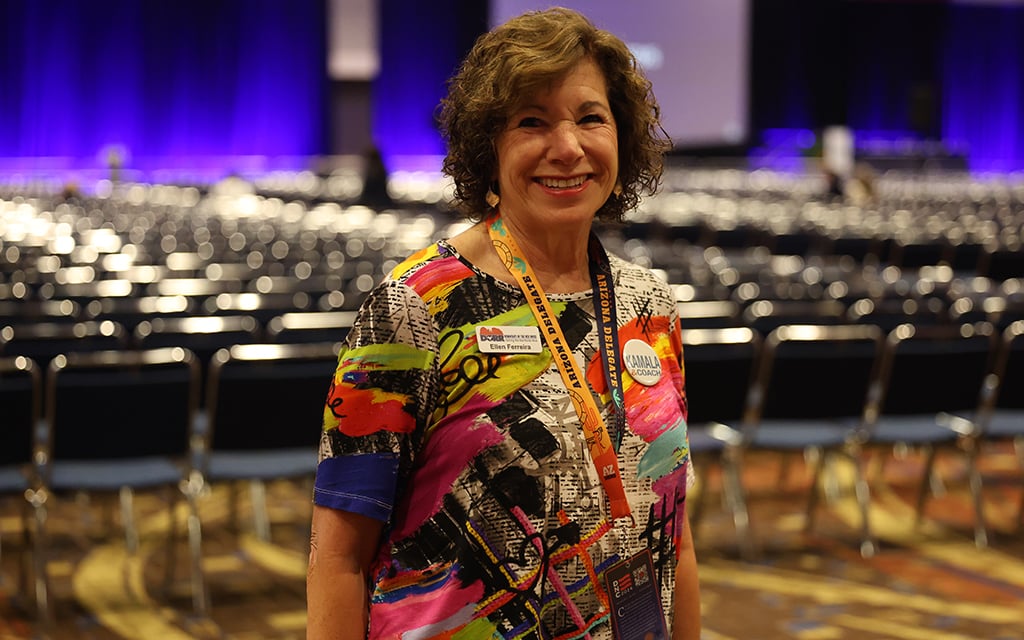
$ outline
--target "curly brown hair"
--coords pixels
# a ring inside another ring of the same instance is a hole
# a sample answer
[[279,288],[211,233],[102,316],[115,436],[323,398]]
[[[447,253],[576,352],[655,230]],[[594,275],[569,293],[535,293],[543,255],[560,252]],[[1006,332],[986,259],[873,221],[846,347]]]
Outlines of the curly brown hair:
[[454,181],[454,206],[469,219],[482,219],[490,208],[485,199],[498,164],[494,141],[507,125],[508,116],[524,99],[564,76],[584,59],[592,59],[600,68],[608,85],[608,97],[618,132],[620,194],[611,196],[595,215],[602,221],[621,221],[625,213],[637,206],[643,194],[653,194],[660,185],[665,154],[672,144],[660,123],[660,109],[649,81],[625,43],[615,35],[598,28],[582,14],[564,7],[524,13],[480,36],[448,84],[448,94],[440,103],[439,125],[448,147],[442,170]]

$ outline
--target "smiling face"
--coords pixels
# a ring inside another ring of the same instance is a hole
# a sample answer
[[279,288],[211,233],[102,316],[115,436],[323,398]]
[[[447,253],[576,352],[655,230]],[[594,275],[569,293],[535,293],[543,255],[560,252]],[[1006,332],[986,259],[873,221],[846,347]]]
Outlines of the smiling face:
[[498,135],[496,145],[502,216],[529,232],[571,227],[588,229],[596,211],[605,203],[615,186],[618,173],[617,127],[609,104],[606,81],[599,67],[591,60],[585,59],[558,81],[526,99],[510,116],[505,130]]

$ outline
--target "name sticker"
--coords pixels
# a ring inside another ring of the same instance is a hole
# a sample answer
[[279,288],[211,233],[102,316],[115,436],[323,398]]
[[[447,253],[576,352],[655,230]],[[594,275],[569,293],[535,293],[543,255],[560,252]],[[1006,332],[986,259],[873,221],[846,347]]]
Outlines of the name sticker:
[[534,326],[478,326],[475,331],[479,350],[483,353],[540,353],[542,349],[542,341],[539,328]]
[[655,384],[660,380],[662,372],[661,362],[653,348],[645,342],[639,339],[631,339],[623,346],[623,360],[627,370],[634,380],[645,386],[650,386]]

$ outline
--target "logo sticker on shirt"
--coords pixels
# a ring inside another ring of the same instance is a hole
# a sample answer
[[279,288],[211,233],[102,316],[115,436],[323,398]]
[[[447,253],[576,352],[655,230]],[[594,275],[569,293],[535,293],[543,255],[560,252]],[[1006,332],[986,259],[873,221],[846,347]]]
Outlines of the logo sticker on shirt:
[[542,349],[542,341],[539,328],[534,326],[478,326],[475,331],[479,350],[483,353],[540,353]]
[[645,386],[652,386],[660,380],[662,372],[661,362],[653,348],[645,342],[639,339],[631,339],[623,346],[623,360],[627,370],[634,380]]

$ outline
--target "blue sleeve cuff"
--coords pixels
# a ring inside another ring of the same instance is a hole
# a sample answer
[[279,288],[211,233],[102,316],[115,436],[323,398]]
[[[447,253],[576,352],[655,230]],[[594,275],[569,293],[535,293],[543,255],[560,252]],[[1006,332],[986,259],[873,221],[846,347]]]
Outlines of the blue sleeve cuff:
[[385,522],[389,519],[394,506],[398,461],[396,455],[390,454],[364,454],[324,459],[318,464],[313,496],[314,503],[318,505],[359,514]]

